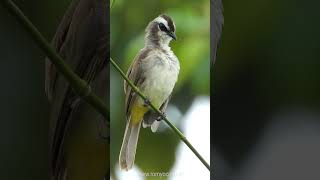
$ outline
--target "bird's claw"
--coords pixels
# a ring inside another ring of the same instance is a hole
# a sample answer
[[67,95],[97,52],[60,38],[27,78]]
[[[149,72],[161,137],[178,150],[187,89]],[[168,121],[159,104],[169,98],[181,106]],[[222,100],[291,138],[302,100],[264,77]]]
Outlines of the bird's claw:
[[151,100],[150,102],[149,98],[146,98],[144,101],[144,107],[150,106],[151,104]]
[[157,121],[161,121],[167,117],[167,116],[165,112],[161,112],[161,115],[157,117],[156,121],[157,119]]

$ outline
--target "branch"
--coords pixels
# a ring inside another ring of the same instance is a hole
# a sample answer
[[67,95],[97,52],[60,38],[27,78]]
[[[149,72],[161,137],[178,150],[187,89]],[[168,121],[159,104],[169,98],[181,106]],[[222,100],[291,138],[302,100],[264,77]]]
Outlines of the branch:
[[57,70],[63,75],[77,94],[81,97],[88,103],[93,106],[96,110],[102,114],[107,121],[107,126],[109,126],[109,111],[106,105],[99,97],[92,92],[90,87],[87,82],[83,80],[78,76],[72,70],[65,62],[49,43],[32,23],[14,3],[10,0],[0,0],[1,2],[10,12],[23,26],[32,37],[40,48],[44,51],[49,58],[51,62],[55,65]]
[[[207,168],[210,172],[210,166],[198,152],[191,144],[182,133],[179,129],[175,127],[163,113],[150,102],[149,106],[156,112],[158,113],[158,114],[167,124],[179,137],[190,149],[198,158]],[[133,84],[123,72],[118,65],[114,62],[112,58],[110,58],[110,61],[112,64],[125,80],[132,88],[142,99],[147,101],[148,100],[146,96]]]
[[[65,77],[77,94],[83,98],[87,102],[91,105],[98,111],[109,121],[109,111],[107,107],[99,97],[92,92],[90,87],[87,82],[83,80],[75,74],[58,54],[51,46],[33,24],[11,0],[0,0],[4,5],[13,15],[24,27],[36,42],[40,48],[44,51],[49,58],[51,62],[55,65],[58,71]],[[210,167],[203,158],[196,150],[186,138],[155,106],[151,102],[150,107],[156,112],[157,112],[168,125],[191,150],[210,171]],[[120,73],[127,82],[139,96],[145,100],[147,99],[132,83],[121,70],[114,61],[110,57],[110,60],[113,65]]]

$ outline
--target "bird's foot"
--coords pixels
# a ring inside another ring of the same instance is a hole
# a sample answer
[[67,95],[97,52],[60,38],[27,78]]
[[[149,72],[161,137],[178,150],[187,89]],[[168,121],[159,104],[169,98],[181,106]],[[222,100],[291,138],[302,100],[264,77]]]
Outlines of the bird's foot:
[[144,101],[144,107],[150,106],[151,104],[151,102],[147,96],[146,99]]
[[165,112],[161,112],[161,115],[158,116],[156,120],[159,121],[161,121],[167,117],[166,113]]

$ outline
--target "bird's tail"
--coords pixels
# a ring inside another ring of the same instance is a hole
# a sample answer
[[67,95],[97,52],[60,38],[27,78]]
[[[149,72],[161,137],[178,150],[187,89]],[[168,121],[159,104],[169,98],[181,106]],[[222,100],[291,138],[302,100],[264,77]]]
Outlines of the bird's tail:
[[120,152],[119,159],[120,168],[127,171],[132,168],[132,167],[134,163],[136,151],[140,128],[142,121],[138,122],[139,123],[134,123],[129,119],[127,122],[126,128],[122,144]]

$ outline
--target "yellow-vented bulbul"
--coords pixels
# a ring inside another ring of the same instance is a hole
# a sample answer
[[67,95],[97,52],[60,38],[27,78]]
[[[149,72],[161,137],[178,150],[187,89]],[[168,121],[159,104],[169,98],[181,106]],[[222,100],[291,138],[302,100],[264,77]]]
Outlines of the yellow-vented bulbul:
[[[129,69],[127,75],[132,82],[147,96],[148,101],[152,103],[163,112],[165,111],[173,89],[178,78],[180,67],[179,62],[169,46],[169,44],[172,39],[176,40],[175,29],[175,25],[172,19],[166,15],[160,15],[149,23],[145,31],[145,45],[136,56]],[[127,122],[122,145],[119,157],[119,162],[121,169],[128,170],[132,168],[134,162],[141,123],[145,127],[151,127],[152,132],[155,132],[159,125],[158,116],[140,96],[134,92],[130,86],[125,81],[124,87],[126,98],[125,97],[126,116]]]

